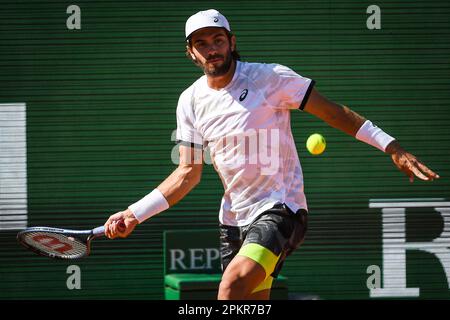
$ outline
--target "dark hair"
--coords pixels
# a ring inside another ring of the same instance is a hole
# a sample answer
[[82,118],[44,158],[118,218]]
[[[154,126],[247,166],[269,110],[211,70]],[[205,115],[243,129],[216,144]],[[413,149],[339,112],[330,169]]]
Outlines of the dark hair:
[[[191,60],[194,64],[198,65],[199,64],[198,61],[194,60],[191,55],[188,51],[188,48],[192,48],[191,36],[186,41],[186,51],[185,53],[187,58]],[[241,60],[241,57],[236,48],[233,52],[232,50],[232,56],[233,60]],[[230,43],[231,43],[231,37],[234,35],[225,29],[226,34]]]

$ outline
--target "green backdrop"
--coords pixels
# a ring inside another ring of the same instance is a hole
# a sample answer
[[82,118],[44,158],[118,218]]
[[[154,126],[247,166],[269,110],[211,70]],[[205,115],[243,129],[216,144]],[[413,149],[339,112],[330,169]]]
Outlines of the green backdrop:
[[[179,94],[202,74],[184,55],[184,23],[192,13],[213,7],[226,15],[237,38],[238,49],[244,61],[281,63],[316,81],[316,88],[332,100],[347,105],[380,126],[443,177],[432,183],[417,181],[413,184],[395,168],[387,155],[329,127],[319,120],[299,111],[292,113],[292,127],[305,176],[305,188],[310,210],[309,232],[304,246],[287,260],[282,274],[289,277],[289,292],[316,296],[325,299],[369,299],[367,266],[376,265],[383,269],[383,224],[381,208],[369,208],[370,200],[421,199],[448,199],[450,168],[450,104],[450,4],[446,1],[376,1],[381,10],[381,30],[369,30],[365,24],[370,15],[366,11],[373,1],[212,1],[54,1],[2,1],[0,5],[0,104],[26,102],[26,135],[28,224],[84,229],[103,224],[109,215],[121,210],[153,189],[176,167],[171,161],[174,144],[172,134],[176,126],[175,110]],[[92,298],[163,299],[163,230],[211,227],[217,226],[218,210],[223,188],[211,165],[206,165],[201,184],[178,205],[138,227],[130,238],[123,240],[101,240],[94,242],[92,256],[75,262],[54,261],[33,255],[17,245],[15,238],[16,230],[0,230],[0,299]],[[420,288],[419,298],[450,298],[449,287],[443,264],[432,253],[410,249],[406,253],[406,287]],[[429,209],[406,209],[406,242],[427,242],[440,236],[444,226],[442,215],[434,214],[431,204]],[[328,141],[327,150],[321,156],[312,156],[305,149],[306,137],[315,132],[322,133]],[[81,30],[69,30],[66,25],[68,5],[77,4],[81,10]],[[69,290],[66,285],[68,266],[74,264],[81,268],[81,290]],[[16,199],[4,196],[9,191],[4,189],[0,216],[5,216]],[[0,118],[1,127],[9,126],[6,118]],[[0,149],[0,160],[10,156]],[[443,247],[450,246],[445,234]]]

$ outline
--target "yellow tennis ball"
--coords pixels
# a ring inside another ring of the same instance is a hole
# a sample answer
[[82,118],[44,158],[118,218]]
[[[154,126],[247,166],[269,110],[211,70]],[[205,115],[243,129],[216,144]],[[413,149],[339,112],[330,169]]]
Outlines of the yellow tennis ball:
[[309,152],[314,155],[318,155],[324,152],[324,151],[326,147],[326,141],[324,137],[320,134],[317,133],[310,135],[308,139],[307,138],[306,146]]

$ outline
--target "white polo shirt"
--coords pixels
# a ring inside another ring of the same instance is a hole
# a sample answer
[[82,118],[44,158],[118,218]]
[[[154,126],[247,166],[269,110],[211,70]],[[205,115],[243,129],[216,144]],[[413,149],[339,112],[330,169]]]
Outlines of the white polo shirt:
[[276,203],[284,203],[294,212],[301,208],[307,209],[302,172],[290,125],[290,109],[303,109],[315,81],[299,75],[287,67],[277,64],[250,63],[237,61],[235,73],[230,83],[220,90],[211,89],[207,84],[206,75],[202,76],[180,95],[177,110],[177,130],[176,137],[179,142],[193,144],[197,146],[209,148],[212,162],[223,183],[224,193],[221,204],[219,219],[222,224],[234,226],[243,226],[249,224],[262,212],[269,209]]

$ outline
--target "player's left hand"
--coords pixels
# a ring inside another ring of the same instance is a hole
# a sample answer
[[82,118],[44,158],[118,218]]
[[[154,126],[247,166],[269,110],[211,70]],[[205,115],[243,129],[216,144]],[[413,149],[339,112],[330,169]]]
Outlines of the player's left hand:
[[438,174],[434,172],[426,166],[416,157],[402,148],[397,141],[391,142],[386,149],[386,153],[390,153],[392,160],[398,169],[403,172],[408,176],[411,183],[414,181],[414,176],[422,180],[429,181],[440,178]]

